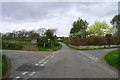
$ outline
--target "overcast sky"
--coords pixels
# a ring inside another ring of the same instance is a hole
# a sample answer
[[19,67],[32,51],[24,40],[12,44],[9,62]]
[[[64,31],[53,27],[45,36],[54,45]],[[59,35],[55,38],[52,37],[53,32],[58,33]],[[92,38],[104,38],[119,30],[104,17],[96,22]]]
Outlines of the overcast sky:
[[72,28],[72,23],[79,18],[79,17],[88,21],[90,26],[91,25],[93,24],[95,20],[104,21],[105,21],[109,24],[110,24],[110,20],[117,14],[118,14],[118,3],[116,2],[5,2],[3,3],[2,4],[2,27],[1,32],[9,32],[13,30],[20,30],[24,29],[29,30],[43,28],[53,28],[57,29],[57,35],[60,36],[68,36],[69,33],[71,28]]

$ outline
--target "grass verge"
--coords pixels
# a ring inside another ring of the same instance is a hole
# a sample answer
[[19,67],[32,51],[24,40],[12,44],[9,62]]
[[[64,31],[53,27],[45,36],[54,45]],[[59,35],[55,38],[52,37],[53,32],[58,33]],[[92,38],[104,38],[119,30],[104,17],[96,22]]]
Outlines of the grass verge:
[[2,72],[0,75],[2,76],[6,75],[4,74],[8,71],[9,65],[7,59],[8,58],[4,55],[0,54],[0,56],[2,59],[0,63],[0,72]]
[[74,47],[65,42],[63,42],[64,44],[73,49],[78,50],[97,50],[106,49],[117,48],[119,47],[115,47],[105,48],[101,48],[89,49],[82,49]]
[[119,71],[120,69],[120,49],[116,49],[118,50],[114,50],[105,55],[105,57],[104,58],[107,63],[112,66],[118,69]]
[[59,42],[60,45],[58,46],[54,46],[50,48],[40,47],[38,47],[40,51],[46,51],[53,50],[54,51],[59,50],[63,47],[62,46]]

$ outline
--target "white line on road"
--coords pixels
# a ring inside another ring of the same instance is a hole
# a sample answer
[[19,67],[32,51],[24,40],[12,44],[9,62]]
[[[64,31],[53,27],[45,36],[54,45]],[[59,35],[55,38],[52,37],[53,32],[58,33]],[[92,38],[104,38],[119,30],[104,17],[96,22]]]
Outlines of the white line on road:
[[77,51],[79,52],[91,59],[95,61],[99,61],[97,60],[99,59],[94,56],[89,54],[82,51]]
[[[56,51],[58,52],[53,52],[52,55],[47,56],[47,57],[40,61],[36,64],[34,65],[38,66],[39,64],[43,62],[44,63],[39,66],[43,66],[50,60],[47,60],[53,58],[56,54],[60,52],[61,51]],[[54,55],[53,56],[53,54],[54,54]],[[49,57],[50,57],[50,58],[49,59]]]
[[46,62],[42,63],[44,64],[48,63]]
[[35,64],[35,66],[38,66],[40,64]]
[[51,53],[53,54],[57,53],[55,52]]
[[28,75],[31,76],[35,74],[35,72],[33,72]]
[[39,65],[42,66],[44,66],[44,64]]
[[18,76],[16,77],[15,78],[15,79],[19,79],[21,77]]
[[41,61],[38,62],[39,64],[43,62]]
[[24,75],[28,73],[29,72],[23,72],[22,75]]

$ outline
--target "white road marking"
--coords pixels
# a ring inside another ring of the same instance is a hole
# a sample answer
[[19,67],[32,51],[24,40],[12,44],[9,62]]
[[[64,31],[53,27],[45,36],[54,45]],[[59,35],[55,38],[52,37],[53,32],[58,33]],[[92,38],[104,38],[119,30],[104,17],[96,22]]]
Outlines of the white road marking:
[[44,66],[44,64],[39,65],[42,66]]
[[24,75],[29,72],[23,72],[22,75]]
[[16,77],[15,78],[15,79],[19,79],[21,77],[18,76]]
[[42,61],[37,62],[40,63],[42,63]]
[[94,56],[89,54],[82,51],[77,51],[79,52],[91,59],[95,61],[99,61],[97,60],[99,59]]
[[[53,52],[52,55],[47,56],[47,57],[40,61],[36,64],[35,65],[37,66],[41,63],[43,62],[44,63],[39,66],[43,66],[50,60],[48,60],[50,56],[50,59],[54,57],[56,54],[60,52],[60,51],[56,52]],[[54,55],[53,56],[53,54],[54,54]]]
[[93,57],[88,57],[91,58]]
[[50,60],[45,61],[48,62]]
[[51,59],[55,56],[54,55],[49,58]]
[[95,59],[95,61],[99,61],[97,60]]
[[98,60],[98,58],[95,59]]
[[44,61],[44,60],[45,59],[41,60]]
[[55,52],[51,53],[53,54],[57,53]]
[[44,62],[45,65],[47,62]]
[[35,72],[32,72],[32,73],[28,75],[31,76],[35,74]]
[[35,64],[35,66],[38,66],[40,64]]
[[45,58],[47,58],[51,57],[49,56],[47,57]]

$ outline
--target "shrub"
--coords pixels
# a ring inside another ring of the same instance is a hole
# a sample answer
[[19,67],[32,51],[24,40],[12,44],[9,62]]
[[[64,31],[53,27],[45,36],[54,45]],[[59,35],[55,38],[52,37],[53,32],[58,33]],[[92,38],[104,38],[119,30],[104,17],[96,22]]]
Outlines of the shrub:
[[22,49],[23,46],[21,44],[17,43],[11,43],[2,41],[2,48],[5,49]]
[[68,41],[69,44],[76,46],[83,45],[83,46],[88,45],[116,45],[120,44],[120,37],[92,37],[88,38],[79,38],[72,40]]

